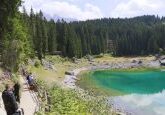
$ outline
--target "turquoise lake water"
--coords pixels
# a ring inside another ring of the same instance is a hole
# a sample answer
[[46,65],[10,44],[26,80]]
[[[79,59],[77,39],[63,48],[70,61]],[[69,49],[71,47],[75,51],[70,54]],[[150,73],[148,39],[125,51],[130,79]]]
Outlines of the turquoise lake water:
[[156,69],[144,69],[140,70],[135,70],[131,71],[123,70],[101,70],[97,71],[87,72],[80,74],[80,78],[81,78],[78,83],[78,85],[82,88],[86,90],[89,90],[89,92],[95,92],[91,94],[98,95],[108,95],[114,106],[118,106],[123,108],[122,110],[131,111],[136,115],[164,115],[165,113],[165,71],[163,71]]
[[[82,78],[83,83],[84,86],[85,84],[86,88],[89,88],[94,86],[101,90],[112,90],[124,93],[125,94],[130,94],[134,93],[141,94],[152,94],[160,92],[162,92],[164,88],[165,90],[165,71],[157,70],[152,70],[138,71],[140,70],[134,71],[121,71],[114,70],[116,71],[108,70],[105,70],[101,71],[95,71],[89,74],[88,74]],[[80,83],[81,85],[79,86],[83,85]]]

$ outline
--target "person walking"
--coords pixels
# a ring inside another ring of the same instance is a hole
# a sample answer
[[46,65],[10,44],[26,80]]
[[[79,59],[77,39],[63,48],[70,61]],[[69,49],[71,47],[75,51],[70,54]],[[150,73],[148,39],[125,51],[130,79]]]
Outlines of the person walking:
[[16,113],[17,113],[18,109],[18,105],[15,98],[13,91],[13,89],[12,85],[8,84],[5,86],[5,89],[2,93],[2,97],[4,105],[7,115],[12,115]]
[[32,75],[32,73],[31,73],[27,76],[26,80],[27,79],[29,86],[29,87],[31,90],[34,89],[34,79]]

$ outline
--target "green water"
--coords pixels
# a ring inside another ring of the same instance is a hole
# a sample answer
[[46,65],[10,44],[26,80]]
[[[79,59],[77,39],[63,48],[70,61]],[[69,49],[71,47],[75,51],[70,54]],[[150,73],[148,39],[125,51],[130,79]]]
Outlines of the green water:
[[141,71],[141,70],[130,71],[118,70],[120,71],[114,70],[105,70],[101,71],[97,71],[85,73],[83,73],[81,79],[78,84],[81,86],[79,87],[89,90],[93,89],[94,92],[100,94],[98,93],[102,94],[102,92],[106,93],[110,93],[113,95],[118,94],[116,95],[127,94],[135,93],[142,94],[151,94],[161,92],[164,88],[165,90],[165,73],[164,71],[156,70],[145,70]]

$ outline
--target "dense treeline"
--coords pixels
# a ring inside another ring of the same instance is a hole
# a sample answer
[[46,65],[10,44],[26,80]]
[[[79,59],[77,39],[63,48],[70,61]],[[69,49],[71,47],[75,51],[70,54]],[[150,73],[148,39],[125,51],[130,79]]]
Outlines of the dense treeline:
[[[6,68],[13,69],[13,72],[17,68],[19,63],[27,58],[37,55],[39,59],[44,58],[46,54],[53,54],[57,51],[61,51],[63,56],[68,57],[75,57],[79,58],[89,54],[90,55],[96,55],[102,53],[106,53],[112,51],[114,55],[118,56],[129,55],[144,55],[153,54],[157,53],[160,49],[165,49],[165,38],[164,40],[165,32],[165,19],[163,16],[162,18],[154,16],[144,16],[127,19],[123,19],[117,18],[118,19],[109,18],[93,20],[83,21],[78,21],[67,23],[63,20],[59,20],[56,22],[52,19],[53,20],[48,20],[44,17],[42,12],[36,13],[35,14],[32,8],[29,16],[26,11],[23,7],[23,13],[19,13],[18,9],[21,4],[21,0],[2,0],[0,6],[0,32],[1,48],[2,60]],[[107,46],[108,40],[112,41],[113,50]]]
[[[108,51],[109,50],[107,46],[107,40],[112,40],[115,47],[114,54],[119,56],[128,55],[145,55],[158,53],[159,49],[160,48],[164,49],[165,47],[165,40],[164,36],[165,32],[164,18],[161,18],[153,16],[140,16],[142,17],[137,17],[129,19],[104,19],[96,20],[81,22],[75,22],[71,23],[74,27],[77,34],[80,35],[81,40],[82,39],[84,35],[85,36],[83,40],[85,40],[87,47],[88,52],[87,53],[91,54],[95,54],[104,53]],[[82,30],[83,29],[87,32],[82,34],[80,34],[84,31]],[[83,51],[85,50],[84,48]]]
[[31,39],[30,40],[34,49],[35,49],[36,53],[37,54],[39,59],[43,59],[41,58],[45,57],[46,53],[52,54],[56,51],[61,51],[63,56],[72,57],[76,56],[77,57],[82,57],[82,49],[80,36],[78,36],[73,25],[67,23],[63,21],[54,22],[54,20],[47,21],[42,12],[41,11],[35,15],[32,8],[29,16],[28,14],[27,14],[25,9],[24,8],[24,13],[22,13],[23,17],[23,20],[29,30],[29,35],[31,35]]
[[[81,57],[87,55],[96,55],[102,53],[106,53],[109,51],[113,51],[113,54],[118,56],[129,55],[145,55],[158,53],[159,50],[165,48],[165,41],[164,37],[165,33],[165,24],[164,22],[165,18],[161,18],[153,16],[144,16],[127,19],[104,19],[92,20],[76,22],[67,23],[63,20],[55,22],[52,20],[48,21],[43,15],[41,11],[37,14],[34,14],[32,9],[29,17],[25,10],[23,15],[26,15],[25,19],[30,31],[30,35],[32,35],[33,44],[34,48],[38,55],[39,59],[45,56],[46,53],[52,54],[55,51],[61,51],[63,56],[72,57]],[[111,40],[114,48],[113,50],[107,48],[107,40]]]

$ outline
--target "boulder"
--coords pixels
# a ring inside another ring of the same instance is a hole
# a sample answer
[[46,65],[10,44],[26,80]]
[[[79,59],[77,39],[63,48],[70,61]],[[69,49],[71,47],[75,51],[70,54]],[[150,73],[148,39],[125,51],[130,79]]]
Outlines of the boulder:
[[159,60],[161,66],[165,66],[165,59],[161,59],[163,60]]
[[132,63],[137,63],[137,61],[136,60],[132,60]]
[[139,59],[138,64],[142,64],[142,61],[140,60]]

